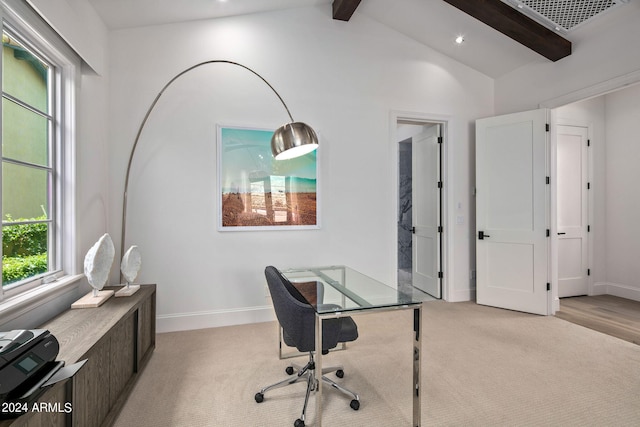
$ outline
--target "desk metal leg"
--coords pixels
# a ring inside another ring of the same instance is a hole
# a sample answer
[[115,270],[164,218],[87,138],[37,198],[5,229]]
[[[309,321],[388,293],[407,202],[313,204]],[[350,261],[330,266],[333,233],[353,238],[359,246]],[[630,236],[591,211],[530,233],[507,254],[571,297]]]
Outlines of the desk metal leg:
[[421,384],[420,365],[421,343],[421,317],[422,305],[414,309],[414,328],[413,351],[413,391],[412,389],[413,397],[413,427],[419,427],[421,423],[421,409],[420,388]]
[[315,352],[315,359],[316,387],[317,387],[316,394],[316,422],[313,424],[319,427],[322,425],[322,389],[323,389],[322,372],[322,318],[316,314],[316,328],[315,335],[316,339]]

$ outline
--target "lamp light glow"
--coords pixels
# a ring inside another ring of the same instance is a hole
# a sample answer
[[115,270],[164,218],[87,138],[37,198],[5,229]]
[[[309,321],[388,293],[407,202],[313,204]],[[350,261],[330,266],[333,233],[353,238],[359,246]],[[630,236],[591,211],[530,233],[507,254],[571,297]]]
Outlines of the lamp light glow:
[[292,122],[284,125],[277,129],[272,136],[271,143],[272,154],[276,160],[285,160],[301,156],[313,151],[318,148],[318,139],[314,130],[306,124],[301,122]]
[[463,35],[458,35],[460,36],[457,36],[455,40],[456,44],[461,45],[465,40]]

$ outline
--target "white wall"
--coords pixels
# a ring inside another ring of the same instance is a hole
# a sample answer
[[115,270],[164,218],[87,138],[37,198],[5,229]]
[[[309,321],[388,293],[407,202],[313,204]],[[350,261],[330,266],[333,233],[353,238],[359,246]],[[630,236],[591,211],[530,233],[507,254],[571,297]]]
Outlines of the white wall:
[[97,74],[102,75],[106,74],[107,44],[108,33],[104,24],[88,0],[25,0],[38,12],[53,29],[57,31],[70,46],[82,57],[84,62]]
[[[106,67],[108,30],[87,0],[47,0],[47,9],[51,15],[45,15],[46,20],[55,24],[56,31],[76,50],[83,62],[77,94],[76,139],[76,197],[78,268],[77,273],[82,273],[84,256],[92,245],[106,232],[109,220],[108,215],[109,166],[108,161],[108,124],[107,119],[109,91],[108,69]],[[91,289],[84,279],[78,293],[80,297]],[[34,3],[45,4],[37,0],[33,0]],[[60,14],[61,9],[69,14]]]
[[[640,2],[634,1],[624,6],[624,15],[618,18],[613,25],[600,33],[586,44],[580,42],[580,29],[568,37],[578,40],[573,44],[571,55],[556,62],[547,61],[543,58],[497,79],[495,83],[495,100],[496,114],[502,114],[528,110],[538,108],[539,104],[561,97],[576,95],[570,102],[587,97],[579,95],[589,88],[594,88],[596,92],[589,95],[597,95],[604,92],[605,82],[625,81],[629,78],[640,81],[640,56],[637,48],[640,37]],[[590,30],[608,22],[608,16],[603,16],[589,25]],[[596,93],[601,86],[603,91]]]
[[493,114],[493,80],[362,16],[356,16],[348,23],[332,20],[329,5],[269,13],[117,31],[110,35],[110,76],[111,82],[109,152],[111,166],[110,231],[117,246],[119,241],[122,190],[127,159],[137,128],[154,96],[169,79],[187,67],[209,59],[228,59],[247,65],[264,76],[283,96],[295,119],[308,122],[320,132],[321,229],[304,231],[218,232],[216,226],[218,212],[216,158],[216,124],[275,128],[287,120],[284,111],[270,90],[254,76],[238,67],[217,64],[201,67],[180,78],[163,95],[144,130],[131,174],[126,245],[139,244],[144,258],[139,281],[158,283],[158,330],[176,330],[266,320],[272,318],[265,301],[264,266],[271,264],[281,267],[305,265],[347,264],[379,280],[396,284],[397,143],[391,140],[391,111],[405,111],[449,117],[449,155],[456,172],[450,181],[450,203],[467,220],[463,225],[451,225],[452,267],[447,273],[450,299],[469,299],[472,294],[469,277],[471,246],[470,217],[473,152],[471,131],[474,119]]
[[640,131],[638,127],[640,120],[640,86],[636,86],[610,94],[605,97],[606,111],[606,252],[607,274],[606,286],[601,290],[617,296],[640,300],[640,192],[637,187],[640,180]]

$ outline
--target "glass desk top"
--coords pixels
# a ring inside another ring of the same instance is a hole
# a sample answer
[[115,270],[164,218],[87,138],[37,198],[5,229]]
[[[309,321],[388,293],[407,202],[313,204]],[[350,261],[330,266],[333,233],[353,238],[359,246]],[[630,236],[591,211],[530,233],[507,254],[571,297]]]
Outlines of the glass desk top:
[[325,267],[292,268],[280,271],[291,282],[314,307],[318,314],[326,314],[398,307],[421,304],[421,300],[415,299],[409,295],[345,266],[329,266]]

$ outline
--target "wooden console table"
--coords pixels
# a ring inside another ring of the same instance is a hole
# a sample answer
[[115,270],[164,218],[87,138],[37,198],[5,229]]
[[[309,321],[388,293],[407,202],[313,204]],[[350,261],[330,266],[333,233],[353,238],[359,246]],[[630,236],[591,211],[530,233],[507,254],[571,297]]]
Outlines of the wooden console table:
[[67,366],[84,359],[89,360],[71,380],[54,385],[42,395],[38,401],[51,404],[43,406],[43,412],[31,412],[16,419],[0,422],[0,427],[66,427],[104,427],[112,425],[131,391],[140,372],[146,365],[155,347],[156,285],[142,285],[139,291],[131,297],[111,298],[102,306],[94,308],[67,310],[39,328],[49,330],[60,342],[60,350],[57,360],[63,360]]

